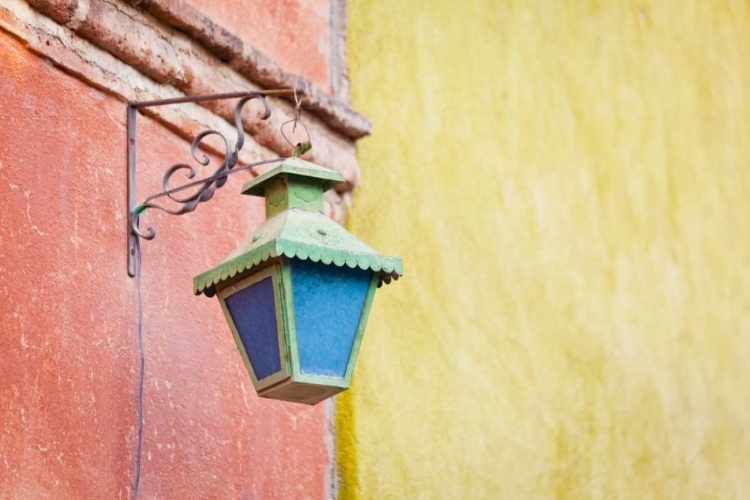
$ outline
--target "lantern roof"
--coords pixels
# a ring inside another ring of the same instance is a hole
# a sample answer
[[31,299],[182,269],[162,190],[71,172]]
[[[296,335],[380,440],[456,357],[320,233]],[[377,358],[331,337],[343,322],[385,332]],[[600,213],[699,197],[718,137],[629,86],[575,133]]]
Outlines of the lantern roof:
[[[309,192],[301,197],[286,192],[295,190],[293,177],[300,178],[306,183],[318,184],[322,188],[319,192],[321,209],[323,191],[329,189],[343,180],[338,173],[298,159],[290,159],[244,186],[243,194],[262,195],[260,190],[264,185],[268,220],[247,238],[215,268],[194,278],[194,291],[197,296],[203,293],[210,297],[216,293],[215,285],[257,267],[269,259],[283,256],[341,267],[346,266],[380,273],[380,285],[396,280],[403,274],[403,264],[400,258],[386,256],[379,254],[320,211],[310,209],[306,200],[302,206],[293,206],[279,212],[279,199],[290,200],[301,198],[309,199]],[[275,177],[285,177],[281,187],[270,182]],[[286,191],[280,195],[271,189]]]

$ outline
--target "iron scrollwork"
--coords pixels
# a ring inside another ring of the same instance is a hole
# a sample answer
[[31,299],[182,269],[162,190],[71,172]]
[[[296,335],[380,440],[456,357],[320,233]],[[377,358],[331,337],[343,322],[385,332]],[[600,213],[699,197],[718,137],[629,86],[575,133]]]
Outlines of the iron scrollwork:
[[[304,85],[294,89],[287,89],[178,98],[144,102],[130,103],[128,107],[128,166],[129,188],[128,198],[129,206],[129,275],[135,276],[135,265],[134,258],[137,239],[153,240],[157,232],[149,226],[144,232],[140,228],[140,217],[148,209],[157,209],[172,215],[182,215],[194,211],[198,205],[211,199],[217,190],[224,186],[230,174],[265,164],[283,161],[282,157],[265,160],[237,167],[238,159],[245,142],[245,133],[242,121],[242,113],[245,105],[252,100],[259,100],[263,105],[263,109],[257,119],[264,120],[270,118],[272,111],[267,95],[293,95],[295,102],[295,118],[288,123],[301,124],[308,135],[308,141],[297,145],[293,153],[295,156],[309,148],[309,133],[300,118],[300,95],[304,94]],[[188,180],[194,179],[197,173],[196,168],[186,163],[177,163],[168,168],[163,175],[162,183],[163,191],[147,198],[143,203],[135,205],[135,122],[137,109],[153,106],[224,99],[240,98],[235,107],[234,122],[237,132],[236,140],[233,144],[225,134],[213,129],[206,130],[197,135],[191,145],[191,154],[194,161],[205,168],[212,162],[208,155],[199,153],[203,141],[210,136],[218,136],[223,142],[225,153],[222,163],[211,176],[170,188],[174,176],[179,172],[184,173]],[[155,202],[165,197],[172,201],[172,207]],[[282,129],[282,136],[287,137]]]

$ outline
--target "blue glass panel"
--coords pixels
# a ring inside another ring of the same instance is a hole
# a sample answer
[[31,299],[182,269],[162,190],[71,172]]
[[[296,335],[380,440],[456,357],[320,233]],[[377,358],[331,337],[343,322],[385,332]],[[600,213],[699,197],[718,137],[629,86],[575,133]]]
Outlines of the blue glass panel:
[[225,298],[225,301],[254,370],[256,377],[260,380],[281,370],[281,366],[279,350],[278,331],[272,278],[268,277]]
[[358,268],[354,269],[292,259],[291,264],[294,310],[301,373],[335,377],[344,377],[372,275],[372,271],[364,271]]

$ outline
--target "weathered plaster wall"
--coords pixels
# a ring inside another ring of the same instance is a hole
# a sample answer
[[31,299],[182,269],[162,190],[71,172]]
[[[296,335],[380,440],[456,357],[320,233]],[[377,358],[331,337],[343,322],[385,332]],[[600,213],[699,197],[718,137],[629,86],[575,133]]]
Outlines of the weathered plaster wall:
[[[0,435],[0,498],[130,498],[135,460],[138,357],[135,281],[127,276],[125,256],[125,115],[123,102],[91,89],[28,53],[19,43],[0,36],[4,65],[1,81],[0,133],[0,331],[0,406],[3,420]],[[142,470],[142,498],[325,498],[327,457],[325,408],[264,401],[256,397],[216,301],[192,296],[192,276],[210,267],[231,250],[251,228],[262,222],[262,207],[257,200],[236,196],[244,179],[233,178],[210,204],[183,218],[148,217],[158,231],[157,239],[143,244],[146,357],[145,418]],[[157,190],[165,162],[189,159],[187,144],[146,119],[141,119],[140,197]]]
[[[137,441],[138,356],[136,282],[126,275],[126,222],[125,99],[158,98],[245,81],[191,40],[118,2],[35,0],[35,11],[19,0],[0,0],[0,333],[0,499],[132,499]],[[328,499],[331,477],[330,409],[325,404],[312,407],[257,399],[216,300],[192,295],[192,276],[215,265],[263,220],[263,201],[237,195],[250,173],[236,175],[207,203],[183,218],[148,212],[144,222],[157,228],[157,239],[143,244],[144,335],[146,350],[141,498]],[[206,108],[188,106],[139,120],[138,199],[159,191],[163,171],[177,161],[191,162],[188,143],[183,139],[210,125],[234,135],[229,124]],[[187,69],[213,65],[215,73],[192,72],[188,87],[158,78],[154,38],[162,49],[178,54],[169,63]],[[321,152],[353,151],[352,142],[326,126],[325,120],[306,115]],[[276,156],[274,132],[249,128],[247,159]],[[328,212],[340,216],[343,193],[329,197]],[[76,8],[57,12],[65,27],[40,15],[68,5]],[[289,110],[289,105],[275,100],[276,120]],[[286,64],[283,58],[273,61],[277,68]],[[71,24],[71,11],[81,18]]]
[[349,6],[353,103],[374,121],[374,135],[357,146],[363,177],[354,199],[351,228],[379,250],[404,255],[406,276],[377,295],[350,396],[338,399],[341,498],[746,498],[750,493],[750,259],[750,12],[743,1],[540,2],[416,2],[354,0]]

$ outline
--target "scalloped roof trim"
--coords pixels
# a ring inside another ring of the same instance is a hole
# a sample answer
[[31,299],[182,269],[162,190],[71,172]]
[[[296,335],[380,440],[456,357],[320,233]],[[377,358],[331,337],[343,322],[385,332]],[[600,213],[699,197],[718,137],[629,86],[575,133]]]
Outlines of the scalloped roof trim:
[[342,255],[331,255],[330,249],[317,247],[302,243],[295,242],[291,245],[283,241],[272,241],[226,262],[206,273],[201,274],[194,279],[194,292],[197,296],[204,292],[209,298],[215,294],[215,285],[246,271],[269,259],[282,256],[315,262],[321,262],[326,265],[332,264],[338,267],[358,268],[382,273],[378,287],[399,279],[403,274],[403,264],[400,258],[389,257],[378,254],[355,254],[342,251]]

